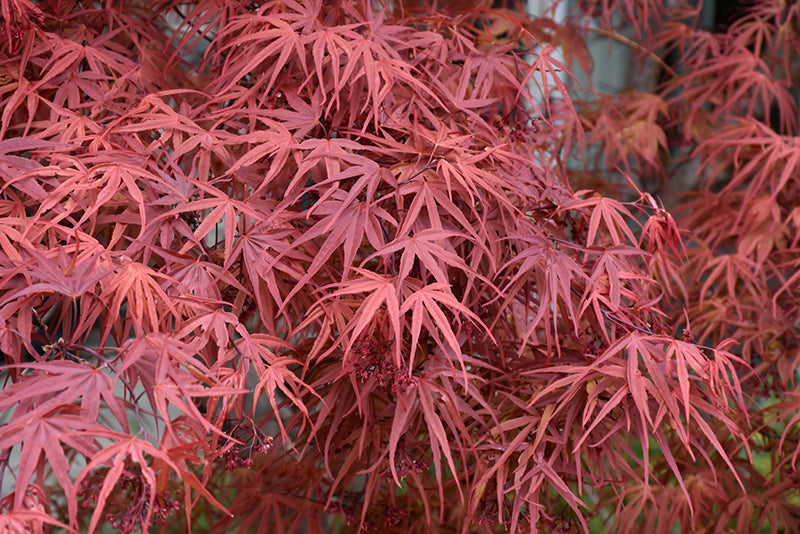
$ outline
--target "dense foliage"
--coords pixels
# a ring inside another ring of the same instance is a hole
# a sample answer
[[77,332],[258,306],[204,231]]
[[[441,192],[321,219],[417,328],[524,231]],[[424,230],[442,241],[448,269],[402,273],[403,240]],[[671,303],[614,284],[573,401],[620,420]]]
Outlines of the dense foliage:
[[[506,7],[427,11],[411,2],[251,0],[138,1],[0,0],[0,349],[5,360],[0,406],[1,531],[38,532],[59,526],[75,531],[208,530],[230,532],[402,532],[589,531],[796,531],[800,520],[800,387],[800,182],[796,95],[800,45],[800,4],[762,0],[716,33],[698,29],[696,8],[662,0],[582,0],[562,25]],[[608,95],[577,85],[568,68],[592,69],[584,39],[590,32],[630,46],[640,61],[659,70],[652,91]]]

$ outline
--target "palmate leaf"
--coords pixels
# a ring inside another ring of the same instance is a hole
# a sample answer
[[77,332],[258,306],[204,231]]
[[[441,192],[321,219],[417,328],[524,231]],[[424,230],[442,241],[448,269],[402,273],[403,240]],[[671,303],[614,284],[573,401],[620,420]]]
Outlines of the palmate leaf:
[[[451,382],[463,377],[465,381],[479,378],[475,374],[453,372],[452,364],[442,363],[425,366],[430,378],[416,380],[413,386],[399,396],[397,409],[392,421],[387,450],[389,458],[397,458],[400,441],[405,442],[410,430],[424,425],[430,435],[434,467],[440,498],[444,496],[443,455],[450,473],[455,474],[455,460],[465,464],[474,452],[470,436],[470,431],[462,420],[461,413],[466,406],[459,406],[459,395],[454,395]],[[390,470],[395,483],[400,486],[401,480],[396,463],[390,461]],[[460,477],[456,476],[457,491],[463,500]],[[479,400],[480,395],[475,388],[466,388]],[[429,504],[425,499],[426,516],[430,515]],[[408,473],[419,483],[413,470]],[[445,513],[443,507],[439,513]],[[442,507],[444,500],[439,500]],[[441,386],[438,379],[442,379]]]
[[[644,484],[650,480],[650,462],[647,436],[654,436],[687,500],[691,500],[682,474],[673,456],[677,451],[668,448],[663,434],[665,427],[677,433],[682,446],[693,460],[695,451],[705,455],[692,436],[696,427],[719,454],[734,478],[743,487],[738,473],[712,428],[699,408],[723,423],[749,452],[749,447],[742,433],[728,416],[734,404],[741,412],[745,409],[741,384],[730,378],[726,352],[720,346],[712,360],[695,345],[674,340],[664,336],[646,336],[641,334],[628,336],[611,345],[607,351],[586,367],[554,366],[531,373],[561,376],[542,389],[531,403],[547,398],[551,393],[564,390],[557,402],[556,412],[562,411],[581,390],[591,391],[583,415],[584,424],[592,421],[575,441],[574,453],[581,449],[590,437],[594,441],[608,438],[595,432],[603,420],[621,409],[629,425],[634,424],[643,448]],[[607,398],[599,412],[594,413],[601,395]],[[719,402],[719,398],[730,399],[731,403]],[[678,399],[682,399],[683,407],[678,405]]]
[[55,262],[33,247],[23,249],[27,258],[24,259],[25,271],[32,281],[37,281],[5,297],[7,299],[22,299],[32,294],[37,294],[55,292],[73,299],[77,299],[92,291],[96,285],[110,274],[109,266],[102,247],[89,245],[82,247],[77,241],[71,254],[63,249],[58,250],[58,258]]
[[92,514],[88,532],[93,533],[99,525],[106,503],[122,474],[128,470],[130,465],[137,465],[140,470],[140,482],[143,486],[140,490],[143,500],[147,500],[146,516],[138,518],[143,526],[149,526],[153,519],[152,515],[159,485],[158,480],[160,469],[169,469],[180,475],[184,483],[187,502],[191,497],[192,488],[222,511],[228,512],[199,481],[194,474],[184,468],[167,452],[146,441],[136,439],[126,435],[106,431],[99,434],[104,438],[113,442],[94,454],[91,460],[77,477],[75,484],[79,486],[82,481],[90,475],[93,470],[101,466],[109,466],[107,474],[104,478],[97,497],[97,505]]
[[[384,243],[387,226],[396,226],[396,221],[384,208],[373,206],[369,199],[365,202],[358,199],[363,189],[367,189],[367,196],[372,197],[375,193],[381,177],[381,168],[373,163],[362,166],[351,166],[339,173],[339,159],[334,159],[325,162],[332,167],[328,179],[321,182],[318,187],[329,187],[320,200],[306,211],[306,217],[324,216],[293,242],[292,249],[298,249],[315,258],[286,298],[288,301],[306,286],[322,268],[331,263],[333,254],[341,247],[343,253],[342,262],[342,278],[347,276],[365,237],[375,246]],[[357,178],[350,192],[346,194],[336,186],[336,181]],[[312,159],[316,149],[307,158],[317,164],[321,156]],[[336,147],[336,155],[343,155],[341,148]],[[301,176],[302,165],[296,176]],[[320,242],[319,246],[315,246],[315,242]]]
[[[170,319],[180,317],[169,297],[154,280],[165,277],[141,264],[132,262],[125,257],[121,266],[111,275],[106,278],[103,291],[100,298],[108,303],[109,312],[116,316],[125,300],[128,312],[134,320],[133,325],[138,332],[150,331],[159,331],[162,324],[169,325],[173,321]],[[100,338],[106,340],[114,326],[114,321],[106,320]],[[163,305],[171,314],[171,318],[164,317],[158,310]]]
[[278,314],[277,308],[282,308],[290,303],[285,297],[290,291],[290,281],[300,281],[304,275],[302,264],[311,260],[307,255],[293,248],[290,239],[296,232],[288,225],[259,223],[251,227],[238,239],[226,264],[227,268],[239,261],[243,262],[242,273],[243,281],[256,300],[260,317],[271,333],[278,330],[275,324]]
[[[319,395],[295,375],[293,368],[298,362],[292,358],[284,357],[272,357],[268,363],[257,360],[253,361],[253,365],[259,377],[259,382],[253,389],[253,395],[258,399],[262,394],[267,396],[269,405],[276,417],[282,435],[285,443],[291,443],[291,437],[286,430],[279,414],[279,404],[275,393],[279,391],[304,415],[309,418],[309,412],[302,400],[302,392],[307,391],[320,400]],[[254,411],[256,407],[254,403],[253,407]]]
[[194,239],[187,243],[178,253],[183,254],[195,247],[197,241],[204,239],[220,222],[224,222],[224,259],[228,258],[231,252],[237,227],[238,218],[247,216],[257,220],[260,218],[260,214],[244,202],[231,198],[212,186],[199,182],[194,182],[197,188],[208,194],[209,198],[187,202],[183,205],[168,211],[160,216],[167,217],[184,213],[202,212],[206,210],[210,210],[194,231]]
[[96,421],[99,415],[102,401],[114,416],[123,430],[128,430],[128,424],[125,403],[114,395],[114,384],[111,378],[103,368],[96,368],[86,362],[56,361],[57,362],[17,364],[5,368],[24,368],[38,371],[38,373],[27,376],[25,380],[6,387],[0,394],[0,410],[7,411],[14,403],[18,404],[9,423],[23,424],[27,421],[32,421],[61,405],[71,405],[80,400],[81,415],[89,421]]
[[[572,281],[581,281],[586,278],[586,274],[576,262],[567,254],[549,246],[542,251],[540,263],[534,267],[532,276],[541,292],[539,298],[539,305],[535,315],[529,319],[529,323],[523,335],[523,343],[519,352],[524,351],[528,341],[534,339],[537,329],[544,328],[548,349],[555,344],[557,354],[561,352],[560,340],[558,335],[560,315],[559,309],[564,308],[573,325],[577,325],[579,321],[574,300]],[[517,295],[509,294],[513,298],[518,298]]]
[[401,81],[437,104],[444,106],[436,95],[415,77],[408,63],[402,59],[400,51],[396,50],[397,44],[390,46],[389,39],[395,43],[402,43],[402,34],[406,32],[405,28],[387,24],[383,17],[377,16],[367,22],[366,34],[354,41],[353,50],[343,71],[341,83],[359,83],[361,76],[367,88],[367,97],[358,112],[359,116],[366,110],[371,110],[374,123],[377,128],[381,121],[380,110],[388,96],[394,88],[396,81]]
[[[341,105],[339,100],[342,84],[342,56],[351,57],[353,53],[353,48],[351,44],[359,38],[358,34],[352,30],[357,28],[359,24],[351,24],[335,27],[327,27],[321,28],[312,33],[308,37],[313,44],[312,54],[317,82],[324,87],[332,83],[333,93],[332,99],[328,103],[327,110]],[[327,91],[323,94],[327,95]],[[325,104],[324,100],[321,104]]]
[[[114,204],[127,195],[126,201],[135,203],[139,213],[140,231],[144,231],[146,214],[145,199],[139,184],[158,182],[158,178],[140,167],[137,163],[141,164],[142,159],[120,156],[118,162],[111,164],[99,164],[92,167],[91,171],[86,169],[72,173],[71,179],[63,180],[60,185],[48,194],[39,207],[40,214],[60,206],[66,210],[61,216],[65,217],[72,213],[83,211],[77,223],[79,227],[85,227],[88,234],[92,234],[96,226],[99,212],[110,204]],[[80,167],[91,162],[91,157],[80,159]],[[114,195],[119,195],[113,200]],[[88,221],[90,225],[84,225]]]
[[385,277],[368,270],[357,268],[353,272],[360,277],[350,281],[342,288],[332,292],[325,298],[334,298],[365,293],[369,294],[359,304],[355,313],[346,330],[348,342],[343,348],[345,354],[350,353],[358,336],[368,328],[376,317],[376,313],[381,307],[385,306],[394,340],[394,358],[396,366],[402,366],[401,355],[402,347],[400,341],[403,337],[403,326],[404,320],[401,313],[400,294],[400,289],[396,278]]
[[422,272],[429,271],[440,286],[448,286],[450,278],[446,270],[448,266],[467,272],[471,270],[464,261],[449,247],[441,246],[448,243],[450,238],[462,235],[451,231],[432,229],[426,229],[407,236],[399,237],[376,251],[373,256],[366,258],[363,263],[367,262],[375,256],[387,256],[402,250],[400,258],[397,275],[401,281],[408,276],[415,264],[416,259]]
[[[591,213],[586,241],[587,246],[599,244],[604,244],[604,233],[614,246],[630,244],[634,245],[638,242],[628,224],[634,219],[625,206],[615,199],[600,196],[596,194],[586,199],[576,199],[563,205],[561,209],[579,209],[591,207]],[[605,231],[600,235],[601,227]]]
[[267,129],[241,136],[236,141],[240,143],[253,143],[257,145],[245,153],[229,167],[227,173],[234,173],[241,168],[249,166],[268,155],[272,155],[272,165],[260,185],[253,193],[255,195],[268,185],[277,175],[286,162],[288,157],[298,145],[297,140],[284,123],[267,119],[261,119]]
[[[482,325],[480,318],[462,303],[455,299],[451,292],[446,290],[450,286],[436,282],[416,290],[410,295],[405,298],[400,309],[400,314],[405,315],[408,311],[412,311],[411,326],[411,356],[408,363],[408,369],[414,368],[413,351],[417,348],[423,325],[428,334],[434,336],[435,341],[443,354],[455,354],[463,372],[464,383],[466,388],[467,378],[467,370],[462,353],[461,343],[451,325],[453,321],[447,316],[454,315],[457,326],[461,326],[461,315],[476,325]],[[438,336],[437,331],[442,333],[443,340]]]
[[[175,446],[212,434],[226,438],[226,434],[219,429],[213,414],[205,414],[200,410],[199,400],[226,396],[232,397],[244,394],[245,390],[225,386],[219,383],[211,369],[198,356],[198,349],[203,339],[192,338],[190,343],[182,342],[176,335],[150,334],[126,341],[120,352],[121,365],[116,369],[116,376],[124,378],[132,389],[139,383],[144,389],[143,394],[149,401],[148,410],[157,432],[164,425],[163,443]],[[180,418],[187,429],[179,430],[177,422]]]
[[[228,45],[216,53],[225,53],[228,48],[235,50],[254,50],[254,43],[266,45],[258,52],[249,56],[244,64],[236,64],[231,60],[238,59],[235,55],[228,58],[228,65],[234,64],[237,66],[224,69],[217,82],[226,84],[214,89],[217,94],[227,93],[239,81],[258,72],[258,67],[269,59],[274,58],[264,72],[259,74],[254,85],[262,87],[268,92],[272,87],[291,57],[301,58],[306,71],[304,43],[297,31],[282,18],[268,15],[260,16],[246,15],[248,16],[234,18],[224,31],[220,32],[219,39],[225,39],[227,32],[235,36]],[[243,26],[256,24],[261,28],[258,32],[243,31]]]
[[[729,49],[712,63],[694,69],[683,78],[678,78],[684,89],[678,99],[689,107],[689,115],[696,115],[699,111],[698,102],[713,102],[715,106],[714,112],[723,116],[753,116],[755,106],[762,106],[769,118],[769,107],[774,102],[780,111],[779,115],[792,114],[796,109],[796,104],[788,93],[789,80],[772,76],[769,68],[762,59],[746,48],[741,42],[733,41],[728,43]],[[696,83],[703,79],[706,83]],[[782,123],[791,119],[781,119]]]
[[7,450],[17,445],[21,447],[20,458],[16,475],[16,491],[14,497],[14,509],[22,508],[27,488],[33,473],[41,469],[42,455],[66,495],[70,516],[74,518],[77,511],[77,497],[75,489],[76,484],[69,477],[70,462],[61,443],[88,458],[94,456],[98,446],[90,434],[104,430],[104,426],[79,414],[78,408],[69,404],[50,403],[48,410],[42,410],[35,416],[13,420],[3,426],[0,438],[0,450]]

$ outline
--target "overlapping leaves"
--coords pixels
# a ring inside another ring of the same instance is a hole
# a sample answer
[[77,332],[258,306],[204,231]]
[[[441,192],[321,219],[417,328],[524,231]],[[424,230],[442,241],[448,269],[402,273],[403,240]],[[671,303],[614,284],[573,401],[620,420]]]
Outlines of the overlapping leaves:
[[[673,339],[658,307],[662,294],[650,271],[651,259],[676,249],[674,222],[644,197],[629,203],[571,190],[564,175],[550,168],[557,133],[581,128],[552,47],[544,46],[530,65],[509,46],[487,46],[479,12],[414,19],[364,2],[285,2],[130,3],[52,12],[44,29],[27,33],[21,53],[9,57],[2,97],[0,277],[0,345],[10,364],[0,406],[9,416],[0,448],[21,450],[12,508],[20,512],[30,486],[56,501],[47,477],[52,472],[68,503],[64,519],[75,529],[97,530],[107,508],[111,522],[146,529],[163,512],[166,495],[181,488],[187,529],[198,515],[229,531],[321,530],[321,514],[335,512],[363,528],[383,519],[385,531],[423,531],[438,522],[464,528],[481,521],[542,529],[565,504],[575,525],[588,529],[587,489],[602,488],[625,474],[644,488],[643,502],[655,491],[649,441],[653,437],[690,508],[695,499],[678,458],[718,454],[736,479],[738,472],[726,447],[744,439],[738,414],[746,406],[731,352]],[[115,510],[114,488],[139,488],[136,508]],[[662,100],[630,115],[654,129]],[[162,70],[152,49],[176,45]],[[233,473],[224,488],[220,468],[257,467]],[[181,15],[178,31],[165,28],[169,11]],[[79,474],[70,473],[66,455],[84,462]],[[79,496],[96,506],[88,516],[77,508]],[[242,438],[243,420],[256,420],[258,429]],[[279,437],[280,446],[268,451],[263,432]],[[528,93],[531,80],[541,84],[542,100]],[[654,164],[656,148],[642,156]],[[632,2],[613,3],[635,12]]]

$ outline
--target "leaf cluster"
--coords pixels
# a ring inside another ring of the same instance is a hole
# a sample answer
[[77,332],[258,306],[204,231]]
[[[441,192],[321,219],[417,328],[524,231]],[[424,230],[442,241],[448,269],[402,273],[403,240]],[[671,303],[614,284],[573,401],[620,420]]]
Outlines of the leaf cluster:
[[[105,523],[124,532],[147,531],[157,523],[234,532],[551,530],[713,528],[788,530],[796,528],[798,431],[797,341],[798,223],[794,104],[784,80],[792,79],[796,9],[755,8],[724,34],[710,36],[683,22],[689,13],[654,0],[583,1],[566,24],[491,8],[434,13],[401,3],[379,6],[369,1],[222,0],[105,2],[0,0],[0,341],[5,385],[0,393],[0,470],[3,474],[0,524],[12,531],[43,531],[53,526],[96,533]],[[644,61],[675,47],[684,63],[651,92],[579,100],[556,47],[588,71],[591,61],[580,37],[589,17],[610,27],[615,12],[634,25]],[[669,211],[644,189],[674,171],[666,151],[680,133],[686,158],[697,158],[705,172],[693,199]],[[633,187],[614,196],[588,182],[606,166],[622,169]]]

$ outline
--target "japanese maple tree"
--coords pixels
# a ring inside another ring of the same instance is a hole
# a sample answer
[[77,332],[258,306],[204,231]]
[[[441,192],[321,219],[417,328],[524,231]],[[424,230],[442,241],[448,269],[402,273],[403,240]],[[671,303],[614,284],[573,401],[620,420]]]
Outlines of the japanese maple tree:
[[[800,185],[796,82],[800,60],[800,5],[780,0],[760,1],[715,33],[698,29],[696,7],[663,0],[582,0],[563,22],[525,16],[520,6],[454,2],[437,11],[414,2],[189,0],[103,2],[0,0],[0,351],[4,359],[0,405],[0,530],[13,532],[74,531],[358,532],[645,531],[796,531],[800,520],[800,386]],[[569,74],[574,66],[590,73],[589,32],[623,43],[660,71],[651,91],[604,95]]]

